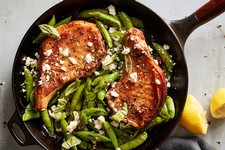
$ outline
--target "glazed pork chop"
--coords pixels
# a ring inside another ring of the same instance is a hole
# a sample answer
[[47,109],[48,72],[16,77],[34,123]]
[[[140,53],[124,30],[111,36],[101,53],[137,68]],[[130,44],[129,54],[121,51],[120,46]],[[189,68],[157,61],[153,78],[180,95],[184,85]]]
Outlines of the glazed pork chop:
[[120,110],[121,110],[125,102],[127,105],[128,113],[123,120],[125,122],[137,129],[143,128],[146,125],[159,113],[164,103],[166,98],[167,92],[166,80],[164,76],[164,72],[162,70],[155,62],[152,57],[148,46],[146,43],[145,38],[143,32],[135,28],[130,28],[126,34],[125,43],[126,47],[130,49],[130,53],[126,55],[125,60],[125,66],[120,80],[116,83],[115,87],[109,90],[106,95],[106,99],[108,103],[114,114]]
[[38,72],[39,76],[35,88],[35,106],[37,111],[41,111],[45,109],[53,96],[56,92],[66,84],[79,78],[89,76],[101,65],[102,58],[106,55],[106,50],[104,42],[99,30],[95,24],[83,21],[73,21],[68,24],[62,25],[57,28],[61,38],[59,40],[55,40],[49,37],[44,40],[41,45],[40,50],[40,60],[38,66]]

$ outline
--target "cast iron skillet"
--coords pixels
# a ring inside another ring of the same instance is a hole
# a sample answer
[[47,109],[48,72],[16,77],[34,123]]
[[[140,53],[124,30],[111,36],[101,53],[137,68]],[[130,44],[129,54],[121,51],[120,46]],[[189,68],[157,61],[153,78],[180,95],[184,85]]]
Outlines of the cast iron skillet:
[[[46,149],[60,149],[60,145],[59,140],[48,136],[43,128],[42,123],[37,120],[22,122],[21,117],[24,111],[26,105],[22,94],[20,85],[23,81],[23,77],[21,75],[22,65],[23,67],[22,58],[25,56],[33,56],[37,46],[31,43],[33,39],[39,32],[38,25],[44,23],[55,14],[58,21],[73,14],[73,19],[76,19],[76,15],[80,10],[92,8],[106,7],[110,4],[113,4],[118,10],[122,10],[126,12],[131,16],[137,17],[144,21],[145,28],[159,40],[161,44],[167,43],[171,46],[173,58],[176,63],[171,81],[171,88],[169,89],[169,93],[173,98],[175,102],[176,112],[175,118],[163,125],[150,132],[149,137],[145,143],[141,145],[138,149],[155,149],[167,138],[176,126],[182,112],[185,102],[188,86],[188,73],[184,55],[183,54],[183,48],[186,40],[190,33],[196,28],[225,11],[225,0],[212,0],[207,3],[188,17],[184,19],[175,21],[167,21],[163,19],[147,7],[133,0],[64,0],[51,8],[38,18],[28,30],[20,44],[14,62],[12,74],[12,84],[14,99],[16,107],[16,111],[8,123],[8,128],[15,139],[21,146],[30,145],[39,145]],[[23,132],[26,138],[22,139],[16,131],[15,123]]]

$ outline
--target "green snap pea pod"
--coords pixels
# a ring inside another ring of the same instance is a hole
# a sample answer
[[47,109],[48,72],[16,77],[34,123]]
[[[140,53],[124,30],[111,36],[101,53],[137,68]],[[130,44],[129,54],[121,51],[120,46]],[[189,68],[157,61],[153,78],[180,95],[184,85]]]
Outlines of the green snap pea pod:
[[119,29],[121,29],[121,22],[115,17],[111,15],[104,13],[105,12],[96,11],[84,10],[86,11],[82,11],[78,16],[80,18],[88,18],[93,17],[104,22],[106,22],[111,25]]
[[167,107],[166,102],[165,102],[159,114],[159,116],[165,119],[165,120],[169,120],[170,119],[170,115],[169,115]]
[[124,12],[118,12],[118,15],[123,25],[126,29],[127,30],[128,30],[133,27],[132,21],[131,20],[129,16]]
[[95,100],[88,100],[87,103],[87,108],[94,108],[95,106]]
[[24,121],[27,121],[33,119],[39,118],[40,117],[40,113],[36,111],[35,110],[33,105],[31,104],[33,103],[29,103],[26,107],[25,112],[22,117],[23,122]]
[[90,131],[79,131],[75,132],[76,135],[82,139],[86,141],[97,141],[106,142],[110,142],[111,140],[107,137],[98,133]]
[[25,83],[26,95],[26,99],[28,103],[30,100],[30,96],[33,90],[33,78],[32,74],[29,70],[28,68],[24,67],[24,71]]
[[126,131],[120,130],[120,129],[113,126],[112,127],[115,133],[118,138],[123,138],[121,139],[125,138],[126,139],[130,137],[130,135],[125,132]]
[[168,111],[169,116],[170,114],[170,118],[174,118],[175,114],[175,108],[173,100],[170,96],[167,96],[166,99],[166,104]]
[[105,109],[104,110],[106,109],[105,105],[106,105],[104,101],[100,100],[96,100],[97,107],[101,109]]
[[128,150],[133,149],[137,147],[143,143],[147,138],[148,136],[147,132],[143,132],[138,135],[137,136],[137,137],[126,143],[124,143],[124,144],[119,146],[120,149],[123,150]]
[[102,90],[97,93],[97,97],[99,100],[103,100],[104,99],[106,94],[106,90]]
[[136,27],[142,29],[144,28],[144,23],[139,19],[135,17],[130,17],[131,20],[135,28]]
[[103,127],[105,131],[107,134],[107,135],[110,139],[115,149],[116,148],[118,147],[118,143],[116,135],[112,127],[109,122],[105,121],[104,123],[103,121]]
[[163,48],[163,46],[161,46],[161,45],[157,43],[153,43],[153,45],[155,49],[159,55],[166,66],[169,72],[170,71],[171,71],[173,67],[173,61],[171,56],[168,51]]
[[87,142],[82,140],[80,144],[77,146],[79,149],[83,149],[86,150],[91,148],[91,144]]
[[100,76],[99,76],[92,81],[91,85],[94,86],[98,84],[106,75],[105,74]]
[[89,18],[93,17],[93,13],[97,12],[101,12],[107,14],[108,14],[108,10],[99,8],[95,9],[93,9],[85,10],[81,11],[78,16],[80,18]]
[[142,129],[141,130],[141,131],[145,131],[150,130],[159,125],[163,123],[164,121],[165,120],[161,117],[158,116],[152,120],[147,126]]
[[88,118],[85,113],[81,111],[79,114],[79,118],[80,116],[79,120],[80,120],[77,126],[76,130],[84,130],[86,123],[87,125],[88,119]]
[[65,115],[62,115],[62,117],[60,123],[62,131],[62,133],[64,138],[67,139],[69,138],[69,135],[67,129],[68,124],[66,120],[65,119]]
[[34,92],[34,87],[30,95],[30,101],[33,106],[36,105],[34,103],[35,99]]
[[83,109],[82,112],[83,112],[88,116],[96,117],[101,116],[105,116],[109,114],[106,112],[106,110],[98,108],[86,108],[88,109]]
[[109,32],[108,31],[105,27],[103,23],[100,21],[96,20],[96,23],[102,34],[106,42],[110,49],[113,45],[113,42],[111,37],[110,36]]
[[[37,44],[41,42],[47,35],[45,33],[41,32],[33,41],[34,44]],[[54,26],[55,24],[55,20],[56,22],[55,17],[55,16],[54,14],[48,23],[48,25]]]
[[45,110],[41,112],[41,117],[44,124],[48,130],[51,134],[54,134],[54,127],[52,118],[50,117],[47,109],[45,109]]
[[169,72],[168,70],[164,63],[163,63],[160,65],[164,72],[164,74],[166,78],[166,79],[170,79],[171,74],[170,70]]
[[70,16],[60,21],[56,24],[55,23],[54,27],[57,27],[61,25],[66,24],[70,22],[72,18],[72,16]]
[[85,84],[81,84],[75,93],[72,99],[70,107],[71,112],[75,110],[77,111],[81,110],[82,104],[82,97],[85,86]]
[[80,80],[77,80],[68,85],[66,89],[65,90],[65,96],[68,96],[72,93],[77,90],[81,82]]

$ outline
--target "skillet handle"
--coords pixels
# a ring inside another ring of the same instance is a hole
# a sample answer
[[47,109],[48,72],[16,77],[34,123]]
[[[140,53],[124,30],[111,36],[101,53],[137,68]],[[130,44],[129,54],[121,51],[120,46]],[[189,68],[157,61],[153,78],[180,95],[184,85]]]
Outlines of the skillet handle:
[[181,44],[182,49],[188,37],[194,30],[200,26],[216,17],[225,11],[225,0],[211,0],[209,1],[189,16],[181,20],[169,21],[169,25],[170,25],[177,36]]
[[10,132],[18,144],[22,146],[34,145],[38,145],[37,141],[33,138],[25,126],[20,118],[21,118],[16,110],[13,115],[7,124],[7,126]]

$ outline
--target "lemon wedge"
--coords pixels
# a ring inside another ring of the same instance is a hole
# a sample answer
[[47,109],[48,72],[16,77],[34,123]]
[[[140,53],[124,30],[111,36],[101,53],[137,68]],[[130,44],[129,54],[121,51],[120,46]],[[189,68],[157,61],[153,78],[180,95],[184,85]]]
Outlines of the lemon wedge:
[[210,106],[210,110],[212,117],[217,119],[221,118],[225,118],[225,88],[220,88],[222,89],[219,89],[216,91],[211,99]]
[[194,96],[190,95],[187,96],[187,97],[185,106],[180,120],[179,123],[182,126],[192,133],[197,134],[206,134],[208,127],[208,125],[206,117],[206,111],[204,111],[202,106],[199,102]]

